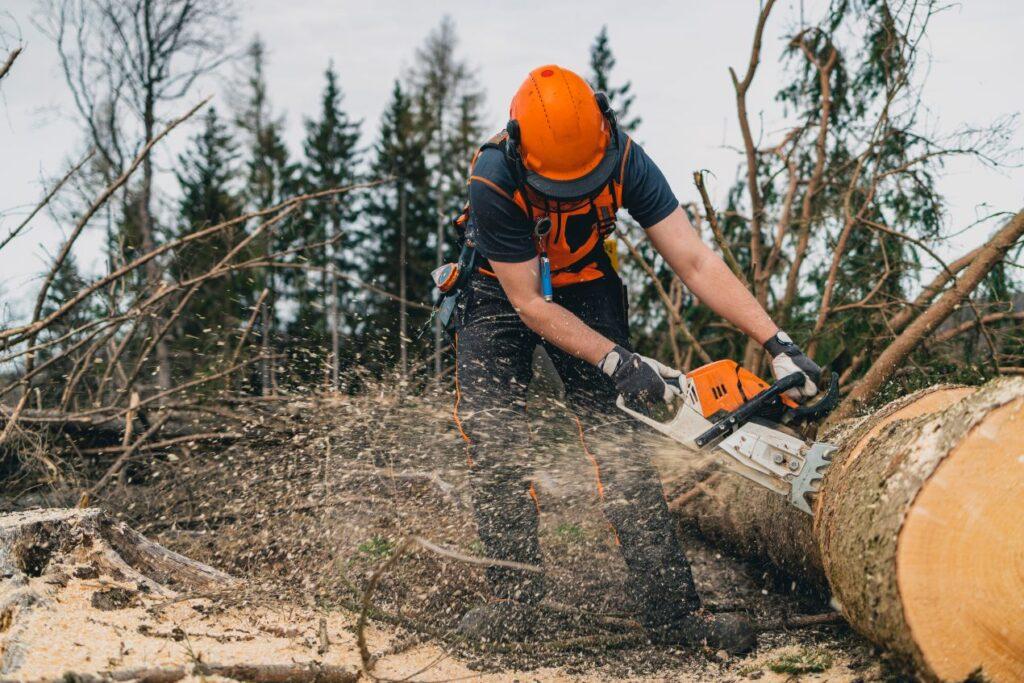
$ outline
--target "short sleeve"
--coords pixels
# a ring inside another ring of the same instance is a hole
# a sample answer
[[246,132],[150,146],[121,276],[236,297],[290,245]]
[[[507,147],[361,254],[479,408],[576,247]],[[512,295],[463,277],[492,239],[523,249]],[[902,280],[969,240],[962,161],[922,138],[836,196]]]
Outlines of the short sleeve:
[[533,227],[523,210],[509,198],[510,194],[502,187],[507,185],[503,176],[507,173],[504,159],[499,150],[485,149],[477,160],[469,190],[470,200],[470,220],[467,229],[469,238],[476,244],[478,250],[486,259],[501,262],[517,263],[529,260],[536,256],[536,248],[533,241]]
[[663,220],[679,206],[679,202],[660,169],[646,153],[642,147],[634,141],[631,145],[623,175],[623,207],[629,212],[630,216],[646,229]]

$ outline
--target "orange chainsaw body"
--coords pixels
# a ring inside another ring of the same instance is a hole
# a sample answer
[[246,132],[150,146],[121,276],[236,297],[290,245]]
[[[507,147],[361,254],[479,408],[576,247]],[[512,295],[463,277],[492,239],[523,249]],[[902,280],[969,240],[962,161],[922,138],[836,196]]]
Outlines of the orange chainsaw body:
[[[690,398],[696,400],[705,419],[712,419],[721,412],[732,412],[769,387],[767,383],[732,360],[721,360],[697,368],[686,375],[691,382],[696,395]],[[782,402],[790,407],[796,407],[797,403],[783,395]]]

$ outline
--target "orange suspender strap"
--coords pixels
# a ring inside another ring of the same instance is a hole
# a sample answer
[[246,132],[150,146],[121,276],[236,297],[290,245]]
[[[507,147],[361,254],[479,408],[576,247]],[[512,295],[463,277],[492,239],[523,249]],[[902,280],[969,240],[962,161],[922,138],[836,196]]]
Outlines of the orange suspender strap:
[[603,499],[604,490],[601,478],[600,468],[595,458],[588,448],[584,436],[583,424],[577,416],[573,416],[578,428],[580,442],[583,449],[584,453],[591,462],[594,469],[597,490],[599,497]]
[[481,176],[471,175],[470,178],[470,182],[477,181],[482,182],[508,200],[515,202],[515,199],[499,186],[497,184],[490,180]]
[[[456,363],[454,373],[456,394],[453,411],[453,417],[458,430],[462,438],[466,444],[467,458],[467,463],[471,468],[473,465],[473,460],[468,448],[471,443],[470,437],[465,432],[458,412],[461,399],[461,392],[458,375],[458,359],[456,356]],[[458,334],[456,331],[453,342],[457,357],[458,351]]]

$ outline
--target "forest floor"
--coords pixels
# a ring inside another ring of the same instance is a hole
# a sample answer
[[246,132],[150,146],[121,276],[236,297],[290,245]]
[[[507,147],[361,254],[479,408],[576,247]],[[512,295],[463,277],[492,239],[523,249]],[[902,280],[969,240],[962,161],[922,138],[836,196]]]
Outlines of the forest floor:
[[[760,567],[740,562],[686,534],[684,539],[702,598],[715,609],[747,612],[763,629],[756,652],[746,657],[647,645],[632,624],[622,560],[596,500],[590,464],[584,459],[563,408],[555,401],[541,401],[534,430],[536,480],[542,509],[541,538],[550,594],[534,638],[521,646],[479,649],[454,637],[454,628],[464,611],[486,600],[483,568],[415,545],[396,558],[403,539],[418,535],[460,555],[482,556],[472,520],[461,441],[450,427],[450,405],[403,399],[397,392],[382,391],[353,397],[238,403],[218,411],[244,434],[228,446],[198,442],[133,465],[125,481],[108,489],[96,504],[162,545],[245,580],[222,593],[182,595],[172,601],[127,587],[115,605],[96,597],[118,586],[117,578],[65,576],[46,587],[53,599],[26,613],[17,627],[25,647],[19,667],[0,676],[20,680],[54,679],[67,672],[101,674],[150,666],[193,666],[196,662],[281,664],[317,662],[360,670],[356,623],[366,583],[382,566],[365,633],[375,676],[395,680],[678,680],[682,681],[775,680],[877,681],[892,678],[875,649],[841,623],[786,629],[782,619],[829,612],[827,601]],[[654,454],[669,493],[692,488],[693,465],[653,435],[645,447]],[[70,488],[22,496],[16,506],[64,506],[74,499]]]

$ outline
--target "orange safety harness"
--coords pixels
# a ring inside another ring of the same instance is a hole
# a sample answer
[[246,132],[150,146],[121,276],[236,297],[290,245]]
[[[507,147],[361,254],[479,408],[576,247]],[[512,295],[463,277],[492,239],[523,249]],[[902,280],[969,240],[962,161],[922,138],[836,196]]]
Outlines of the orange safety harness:
[[[497,149],[507,156],[506,147],[509,143],[509,133],[503,130],[479,148],[471,161],[469,183],[482,182],[521,208],[533,224],[546,217],[550,220],[550,230],[537,240],[538,255],[543,254],[550,260],[554,288],[600,279],[615,273],[615,266],[604,242],[615,229],[615,217],[622,200],[624,170],[633,141],[627,136],[617,170],[597,195],[572,202],[550,200],[520,185],[511,194],[491,180],[475,174],[475,166],[480,154],[487,148]],[[470,208],[468,202],[462,213],[455,219],[454,224],[463,239]],[[477,269],[488,275],[494,275],[485,265]]]

